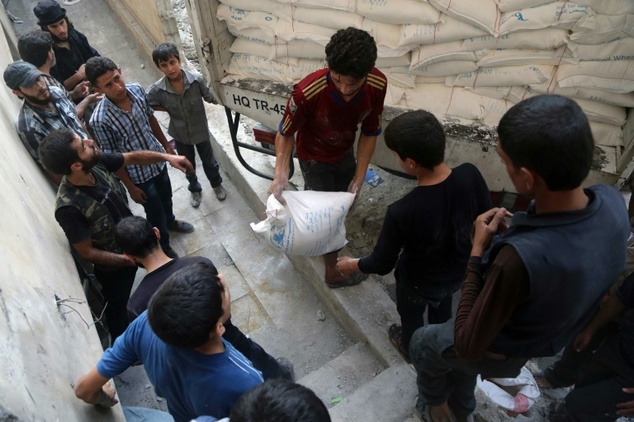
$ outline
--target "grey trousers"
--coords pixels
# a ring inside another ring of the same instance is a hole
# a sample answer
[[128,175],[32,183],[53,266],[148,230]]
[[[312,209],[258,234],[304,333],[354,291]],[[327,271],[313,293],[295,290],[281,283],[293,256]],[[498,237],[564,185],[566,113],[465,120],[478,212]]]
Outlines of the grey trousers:
[[454,318],[442,324],[430,325],[422,327],[416,331],[411,339],[409,353],[417,374],[418,399],[417,406],[422,412],[425,406],[437,406],[446,402],[457,417],[466,417],[475,411],[476,403],[474,393],[478,373],[484,378],[513,378],[518,376],[527,359],[521,358],[508,358],[504,360],[497,360],[486,358],[476,362],[467,362],[459,358],[454,348]]

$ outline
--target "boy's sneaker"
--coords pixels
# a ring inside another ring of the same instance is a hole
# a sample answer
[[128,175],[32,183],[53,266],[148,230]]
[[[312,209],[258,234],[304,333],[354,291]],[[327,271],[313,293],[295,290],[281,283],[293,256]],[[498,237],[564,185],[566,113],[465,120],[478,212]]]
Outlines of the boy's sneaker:
[[213,188],[213,190],[216,196],[219,201],[224,201],[226,198],[226,192],[222,185],[220,185],[218,186]]
[[197,208],[200,206],[202,193],[200,192],[192,192],[191,195],[190,200],[190,204],[193,208]]
[[194,226],[191,224],[187,222],[180,220],[175,219],[167,225],[167,228],[172,231],[183,233],[190,233],[194,231]]

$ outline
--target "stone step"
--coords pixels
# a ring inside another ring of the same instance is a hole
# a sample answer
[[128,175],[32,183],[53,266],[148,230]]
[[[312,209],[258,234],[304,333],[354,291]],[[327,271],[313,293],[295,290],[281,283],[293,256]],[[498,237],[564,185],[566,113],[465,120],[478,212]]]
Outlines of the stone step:
[[332,408],[330,414],[333,422],[373,421],[390,422],[401,422],[412,418],[416,394],[416,375],[412,367],[407,364],[399,364],[387,369],[362,386],[354,393]]
[[384,366],[380,364],[366,345],[362,343],[357,343],[320,368],[300,379],[298,383],[312,389],[317,395],[329,408],[335,405],[339,398],[345,398],[351,396],[358,388],[371,380],[384,370]]

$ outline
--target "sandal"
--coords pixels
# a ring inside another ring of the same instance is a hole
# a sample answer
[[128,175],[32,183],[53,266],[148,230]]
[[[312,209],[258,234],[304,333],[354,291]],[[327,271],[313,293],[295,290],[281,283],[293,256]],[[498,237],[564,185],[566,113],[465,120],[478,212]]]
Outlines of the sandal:
[[402,329],[401,325],[397,324],[392,324],[388,331],[388,335],[391,343],[399,352],[406,361],[406,362],[412,364],[409,356],[408,350],[403,346],[401,341]]

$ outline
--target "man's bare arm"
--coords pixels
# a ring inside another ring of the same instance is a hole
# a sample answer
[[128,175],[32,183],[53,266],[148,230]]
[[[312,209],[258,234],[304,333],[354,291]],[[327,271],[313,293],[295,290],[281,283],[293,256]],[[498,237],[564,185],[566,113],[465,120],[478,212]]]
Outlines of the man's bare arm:
[[376,146],[377,136],[368,136],[361,134],[359,138],[357,150],[357,158],[356,171],[354,176],[348,187],[348,191],[355,194],[359,192],[365,179],[365,175]]
[[294,135],[284,135],[278,132],[275,139],[276,158],[275,173],[274,179],[269,188],[269,192],[273,194],[281,203],[285,202],[282,197],[282,191],[288,186],[288,177],[290,169],[290,163],[292,159],[292,154],[294,149],[295,143]]
[[107,384],[108,380],[99,374],[96,368],[94,368],[79,379],[75,387],[75,391],[76,397],[87,403],[99,405],[106,407],[111,407],[117,404],[118,402],[115,398],[115,391]]
[[94,264],[113,267],[136,266],[135,262],[123,254],[114,253],[95,248],[90,237],[80,242],[74,243],[72,244],[81,257]]

